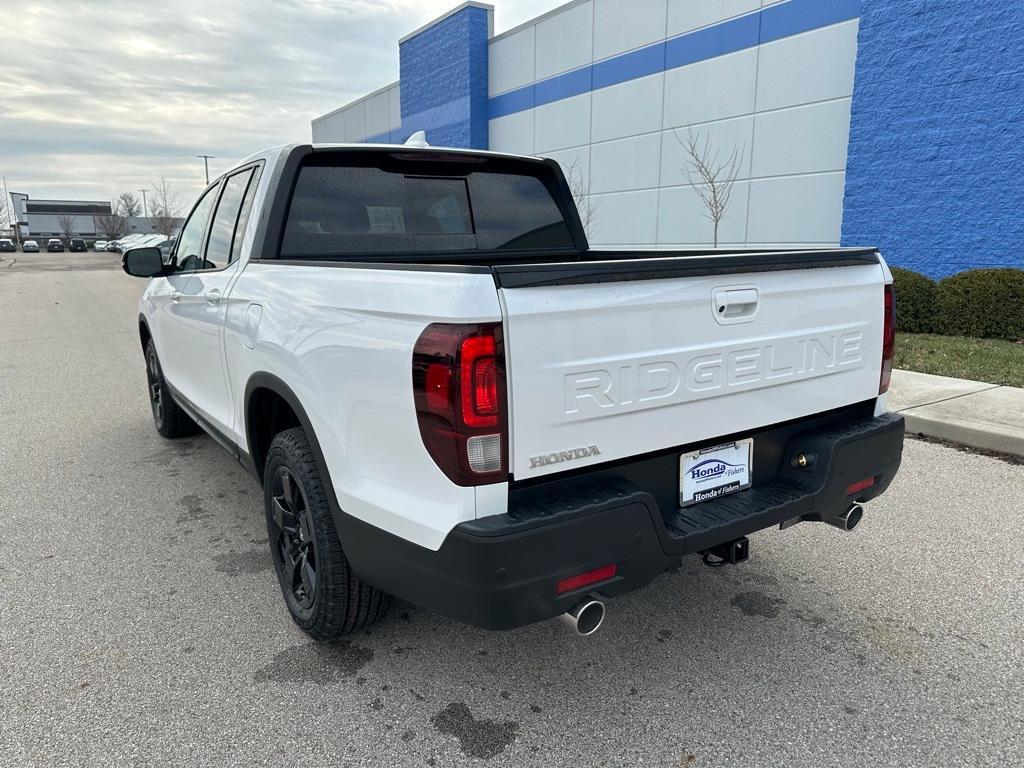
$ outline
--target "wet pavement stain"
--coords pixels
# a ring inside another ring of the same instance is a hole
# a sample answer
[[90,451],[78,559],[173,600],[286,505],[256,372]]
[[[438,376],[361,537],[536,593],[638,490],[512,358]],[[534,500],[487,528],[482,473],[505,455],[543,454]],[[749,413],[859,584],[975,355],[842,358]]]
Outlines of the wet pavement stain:
[[453,736],[458,739],[462,752],[468,756],[489,759],[503,752],[515,739],[519,725],[516,721],[499,723],[485,719],[477,720],[463,702],[453,702],[431,718],[432,725],[441,733]]
[[234,551],[214,556],[213,560],[216,564],[215,570],[233,577],[245,574],[254,574],[273,569],[273,565],[269,551],[264,548],[244,551]]
[[179,499],[178,504],[185,507],[185,511],[180,514],[176,519],[176,523],[196,522],[206,520],[213,516],[213,513],[206,509],[202,505],[203,499],[193,494],[188,494]]
[[785,604],[784,600],[769,597],[758,591],[739,593],[731,600],[731,604],[740,609],[746,616],[757,616],[771,618],[778,617],[780,610],[779,606]]
[[272,661],[258,670],[254,675],[254,680],[259,683],[311,683],[319,685],[333,684],[353,675],[373,660],[374,652],[372,648],[346,643],[322,644],[313,642],[286,648],[277,654]]

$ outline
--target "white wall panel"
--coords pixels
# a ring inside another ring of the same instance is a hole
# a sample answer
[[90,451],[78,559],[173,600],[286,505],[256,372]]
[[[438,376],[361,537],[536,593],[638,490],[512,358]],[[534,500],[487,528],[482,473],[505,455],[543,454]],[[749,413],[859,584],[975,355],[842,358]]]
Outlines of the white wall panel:
[[344,129],[344,141],[348,142],[357,141],[369,135],[366,130],[366,117],[365,102],[359,102],[349,107],[342,113]]
[[664,74],[660,73],[594,91],[593,97],[592,138],[595,142],[660,130],[662,121],[662,109]]
[[751,181],[747,236],[748,241],[768,243],[796,242],[837,243],[840,239],[845,172],[755,180]]
[[801,106],[757,115],[755,119],[752,175],[756,177],[841,170],[845,169],[850,118],[850,98]]
[[665,37],[666,0],[595,0],[594,15],[594,59],[601,59],[655,42]]
[[590,143],[590,129],[591,93],[578,96],[540,106],[535,109],[535,151],[539,153]]
[[592,192],[600,193],[655,188],[658,186],[659,168],[659,156],[661,149],[660,134],[654,133],[591,145],[591,166]]
[[492,96],[518,88],[533,82],[535,78],[535,26],[530,26],[489,43],[489,95]]
[[669,37],[683,33],[758,9],[762,0],[668,0],[668,24],[667,33]]
[[555,160],[561,167],[575,194],[588,194],[593,191],[590,181],[590,146],[583,146],[559,151],[545,152],[544,156]]
[[534,154],[534,110],[526,110],[489,121],[489,146],[492,151],[531,155]]
[[343,141],[344,131],[344,123],[343,112],[339,111],[319,119],[312,123],[312,140],[315,142],[321,142],[326,143]]
[[839,97],[851,96],[853,89],[858,23],[854,20],[798,35],[760,46],[757,100],[757,110],[765,110]]
[[398,85],[388,90],[390,129],[401,127],[400,87]]
[[587,2],[573,7],[536,23],[536,78],[540,80],[590,63],[593,57],[593,2]]
[[627,192],[594,196],[594,220],[591,239],[592,243],[599,245],[623,245],[655,242],[657,224],[658,190]]
[[384,91],[366,100],[365,105],[365,128],[367,136],[374,136],[389,131],[390,127],[388,93]]
[[[739,171],[738,178],[750,178],[753,115],[742,117],[700,125],[692,127],[693,135],[702,147],[706,141],[711,153],[718,152],[720,163],[724,161],[735,148],[739,156]],[[660,184],[664,186],[674,186],[688,183],[684,169],[691,167],[683,143],[689,139],[688,127],[675,130],[668,130],[661,133],[662,147]]]
[[665,97],[663,126],[667,128],[700,122],[704,122],[753,113],[756,82],[756,70],[757,54],[756,49],[751,49],[670,70],[665,73]]
[[[659,203],[658,230],[658,244],[698,245],[713,242],[713,224],[707,217],[707,209],[693,186],[662,188]],[[730,206],[719,227],[719,245],[732,244],[744,244],[747,214],[748,181],[739,181],[733,187]]]

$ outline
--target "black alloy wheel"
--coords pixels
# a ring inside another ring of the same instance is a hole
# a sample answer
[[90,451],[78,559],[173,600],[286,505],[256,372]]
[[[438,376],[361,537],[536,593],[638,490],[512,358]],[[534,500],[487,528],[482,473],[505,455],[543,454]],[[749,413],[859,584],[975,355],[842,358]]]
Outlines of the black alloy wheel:
[[159,430],[164,421],[164,393],[160,368],[155,348],[151,344],[147,352],[147,375],[149,395],[154,419]]
[[290,608],[302,618],[312,614],[316,596],[317,578],[317,549],[309,505],[305,491],[287,466],[277,466],[272,479],[272,506],[271,547],[274,555],[284,594]]

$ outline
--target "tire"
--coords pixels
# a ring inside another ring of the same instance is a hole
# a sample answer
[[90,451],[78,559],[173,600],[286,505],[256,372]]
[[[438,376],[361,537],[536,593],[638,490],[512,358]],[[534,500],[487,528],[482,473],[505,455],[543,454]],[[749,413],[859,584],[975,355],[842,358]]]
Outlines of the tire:
[[172,439],[196,434],[199,430],[198,426],[171,396],[162,372],[154,343],[151,338],[147,343],[145,351],[147,368],[148,389],[154,422],[157,432],[165,438]]
[[282,595],[295,623],[317,641],[329,642],[374,624],[385,616],[391,604],[391,596],[361,581],[353,572],[339,541],[323,479],[309,443],[302,429],[295,428],[279,433],[273,440],[269,449],[264,471],[264,494],[269,544]]

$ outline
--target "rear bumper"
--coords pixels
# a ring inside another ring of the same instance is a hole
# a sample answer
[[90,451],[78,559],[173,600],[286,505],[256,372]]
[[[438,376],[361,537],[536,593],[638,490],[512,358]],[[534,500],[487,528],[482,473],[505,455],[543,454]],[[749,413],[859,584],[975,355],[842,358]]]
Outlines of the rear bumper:
[[[638,479],[636,465],[600,470],[514,496],[508,513],[457,525],[438,551],[430,551],[342,513],[338,515],[338,529],[352,566],[365,581],[416,604],[476,626],[491,629],[508,629],[560,615],[589,591],[612,597],[640,588],[687,556],[748,534],[797,519],[835,517],[854,500],[867,501],[886,491],[900,465],[905,427],[901,416],[889,414],[879,417],[844,418],[807,429],[777,429],[755,436],[755,471],[758,439],[769,448],[770,464],[750,489],[682,510]],[[618,567],[612,580],[560,596],[555,593],[557,580],[612,563]],[[660,475],[686,449],[639,463],[645,466],[658,466]],[[873,487],[848,498],[848,485],[869,477],[875,479]],[[811,460],[802,468],[795,459],[801,453]]]

